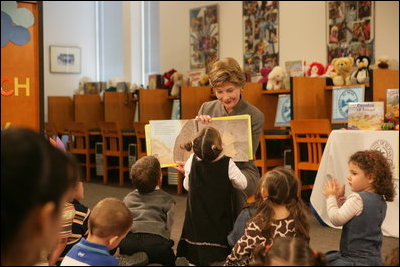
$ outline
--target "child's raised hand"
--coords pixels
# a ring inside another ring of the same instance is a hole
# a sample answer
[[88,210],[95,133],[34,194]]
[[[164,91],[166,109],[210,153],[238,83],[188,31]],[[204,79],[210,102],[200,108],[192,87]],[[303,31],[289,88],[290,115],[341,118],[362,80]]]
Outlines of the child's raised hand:
[[341,185],[338,181],[338,180],[333,178],[333,180],[335,184],[336,192],[336,196],[337,198],[341,198],[344,197],[345,191],[345,185]]
[[327,196],[333,195],[336,196],[336,185],[334,179],[329,179],[325,184],[323,192],[324,195]]
[[211,122],[212,118],[208,115],[198,115],[200,116],[196,116],[195,119],[196,120],[197,120],[205,124],[206,124],[210,122]]

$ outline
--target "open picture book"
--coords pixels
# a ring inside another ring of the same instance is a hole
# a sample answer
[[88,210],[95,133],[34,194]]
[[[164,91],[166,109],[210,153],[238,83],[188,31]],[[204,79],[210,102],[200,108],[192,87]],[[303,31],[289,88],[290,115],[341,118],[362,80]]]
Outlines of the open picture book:
[[237,115],[239,116],[217,117],[213,118],[209,124],[204,124],[194,119],[186,120],[152,120],[145,127],[147,155],[152,155],[157,157],[160,161],[162,167],[175,166],[177,161],[181,161],[185,162],[193,151],[187,151],[184,147],[185,144],[192,141],[204,127],[210,126],[215,128],[220,131],[223,147],[223,153],[231,158],[235,161],[247,161],[253,159],[251,125],[251,120],[250,115]]

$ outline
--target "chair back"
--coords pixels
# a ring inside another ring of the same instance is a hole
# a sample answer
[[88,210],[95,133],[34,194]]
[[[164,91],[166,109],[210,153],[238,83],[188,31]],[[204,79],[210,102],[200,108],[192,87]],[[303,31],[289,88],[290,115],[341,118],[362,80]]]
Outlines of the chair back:
[[78,122],[69,122],[68,124],[67,122],[68,142],[68,148],[71,154],[84,154],[88,153],[89,149],[89,139],[88,132],[86,128],[84,123]]
[[135,130],[137,143],[137,158],[139,159],[142,157],[147,155],[146,145],[145,128],[145,124],[146,126],[147,122],[135,122],[134,121],[133,126]]
[[[294,157],[295,173],[297,177],[301,181],[300,170],[310,170],[314,171],[318,170],[323,151],[331,131],[331,125],[329,119],[300,119],[296,120],[291,120],[291,134],[293,139]],[[306,188],[302,186],[302,190],[313,187],[309,186]]]
[[122,134],[117,123],[113,122],[100,122],[101,133],[103,138],[103,154],[110,155],[118,156],[123,152],[122,141]]

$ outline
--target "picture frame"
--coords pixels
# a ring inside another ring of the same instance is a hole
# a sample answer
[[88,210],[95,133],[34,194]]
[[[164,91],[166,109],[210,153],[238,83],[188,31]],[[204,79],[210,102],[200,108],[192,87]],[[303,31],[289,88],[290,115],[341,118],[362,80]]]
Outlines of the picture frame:
[[375,46],[374,26],[375,16],[375,1],[326,1],[326,33],[327,55],[327,61],[331,63],[334,58],[350,56],[355,59],[359,56],[368,56],[372,62],[374,62]]
[[274,127],[290,127],[291,113],[291,103],[290,94],[280,94],[279,97],[276,112]]
[[245,73],[250,73],[251,79],[252,81],[256,81],[260,76],[260,72],[262,68],[272,68],[279,65],[279,1],[242,1],[242,19],[243,41],[243,68]]
[[81,50],[79,47],[71,46],[56,46],[52,45],[50,48],[50,73],[81,73]]
[[332,111],[331,120],[332,124],[340,124],[347,123],[348,117],[348,104],[355,102],[363,102],[365,98],[365,88],[364,84],[359,86],[345,87],[334,87],[332,93]]
[[189,13],[190,21],[190,70],[202,69],[206,69],[206,73],[209,70],[211,63],[219,59],[219,19],[218,4],[190,9]]

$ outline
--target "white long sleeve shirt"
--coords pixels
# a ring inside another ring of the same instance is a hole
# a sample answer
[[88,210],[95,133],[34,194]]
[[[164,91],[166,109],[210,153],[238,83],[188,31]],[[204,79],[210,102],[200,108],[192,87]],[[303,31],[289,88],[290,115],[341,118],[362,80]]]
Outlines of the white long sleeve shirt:
[[[236,165],[232,159],[230,159],[229,162],[228,171],[228,175],[233,187],[238,189],[243,190],[247,187],[247,179]],[[191,154],[184,166],[185,176],[183,183],[184,188],[188,191],[189,189],[189,176],[192,164],[194,154]],[[221,156],[214,160],[216,161],[220,159],[223,155],[221,155]],[[197,157],[198,160],[202,160],[200,159]]]
[[358,193],[351,193],[343,203],[339,203],[335,196],[332,195],[328,196],[326,200],[328,216],[333,225],[338,226],[342,226],[354,217],[360,215],[363,210],[363,201]]

